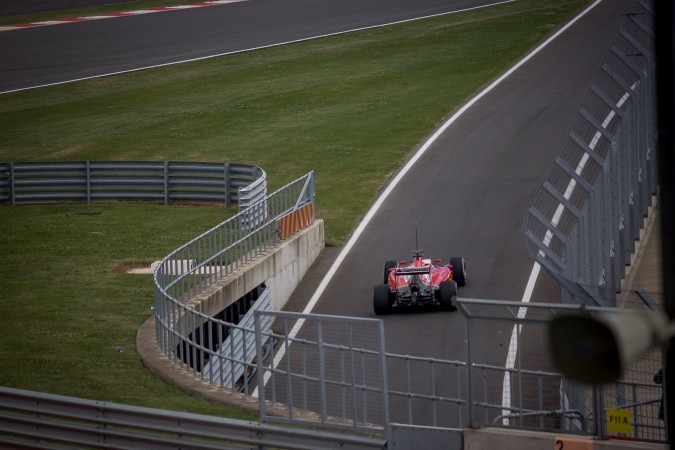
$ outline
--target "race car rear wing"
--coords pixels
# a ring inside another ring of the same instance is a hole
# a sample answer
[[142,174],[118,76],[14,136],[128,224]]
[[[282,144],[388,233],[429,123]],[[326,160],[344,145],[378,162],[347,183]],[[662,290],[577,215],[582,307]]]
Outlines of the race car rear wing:
[[420,267],[407,267],[399,268],[395,269],[395,276],[414,275],[427,274],[431,274],[431,266],[422,266]]

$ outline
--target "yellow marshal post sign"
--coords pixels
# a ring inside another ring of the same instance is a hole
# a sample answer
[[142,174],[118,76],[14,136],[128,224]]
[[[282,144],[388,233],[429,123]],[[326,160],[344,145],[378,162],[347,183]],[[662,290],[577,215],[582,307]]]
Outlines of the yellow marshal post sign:
[[607,430],[608,434],[614,434],[631,435],[631,420],[630,411],[626,409],[607,409]]

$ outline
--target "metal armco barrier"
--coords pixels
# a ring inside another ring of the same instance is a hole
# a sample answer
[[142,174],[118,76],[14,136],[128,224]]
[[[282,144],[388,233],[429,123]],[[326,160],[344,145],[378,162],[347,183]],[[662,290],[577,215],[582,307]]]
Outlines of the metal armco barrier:
[[167,204],[191,202],[200,203],[218,203],[228,206],[243,201],[245,206],[266,195],[266,173],[258,167],[239,164],[198,162],[170,162],[78,161],[72,162],[48,162],[0,163],[0,202],[15,205],[73,202],[90,203],[105,203],[119,201],[147,201]]
[[252,205],[259,202],[264,199],[267,193],[267,183],[265,171],[260,168],[256,167],[254,171],[255,173],[253,177],[254,181],[248,185],[239,188],[237,201],[240,211],[247,208]]
[[307,449],[321,448],[380,449],[386,448],[386,441],[382,438],[297,428],[289,432],[289,428],[255,422],[168,411],[53,395],[0,387],[0,448],[6,449],[67,448],[129,448],[166,450],[173,449],[221,449],[244,448]]
[[614,306],[624,273],[624,268],[629,262],[657,185],[655,140],[656,136],[653,25],[653,14],[650,6],[641,0],[627,17],[615,38],[571,126],[568,136],[528,208],[523,229],[527,248],[534,258],[561,284],[563,301],[602,306]]

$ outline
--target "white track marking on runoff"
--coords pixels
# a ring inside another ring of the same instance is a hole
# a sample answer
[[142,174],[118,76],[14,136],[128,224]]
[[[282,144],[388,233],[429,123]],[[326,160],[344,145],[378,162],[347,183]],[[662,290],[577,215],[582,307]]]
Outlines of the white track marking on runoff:
[[[454,114],[427,140],[391,181],[369,210],[323,279],[302,313],[309,315],[340,266],[367,226],[391,192],[417,161],[440,136],[451,125],[465,112],[521,67],[596,6],[603,0],[597,0],[532,51],[477,95],[464,105]],[[529,303],[540,268],[536,262],[527,285],[523,299],[524,303]],[[514,327],[514,333],[511,338],[509,349],[509,356],[517,354],[517,335]],[[285,355],[285,350],[283,346],[274,358],[273,368],[277,365]],[[291,338],[296,336],[305,321],[299,320],[289,335]],[[510,406],[510,394],[507,398],[503,393],[503,406]],[[264,379],[265,385],[271,375],[266,371]],[[252,396],[257,397],[257,387]],[[507,386],[505,377],[504,386]]]

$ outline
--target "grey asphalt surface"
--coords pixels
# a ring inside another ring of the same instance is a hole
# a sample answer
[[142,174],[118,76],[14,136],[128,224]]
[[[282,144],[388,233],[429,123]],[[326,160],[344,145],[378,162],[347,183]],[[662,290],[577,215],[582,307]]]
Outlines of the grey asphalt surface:
[[344,0],[337,1],[296,0],[250,0],[244,2],[155,14],[0,32],[0,93],[9,91],[171,63],[178,61],[234,52],[388,23],[493,3],[494,0]]

